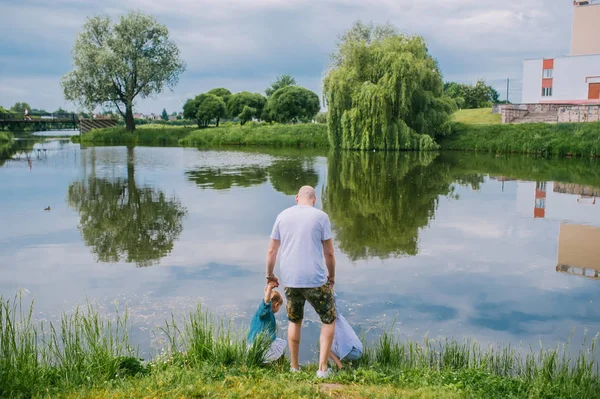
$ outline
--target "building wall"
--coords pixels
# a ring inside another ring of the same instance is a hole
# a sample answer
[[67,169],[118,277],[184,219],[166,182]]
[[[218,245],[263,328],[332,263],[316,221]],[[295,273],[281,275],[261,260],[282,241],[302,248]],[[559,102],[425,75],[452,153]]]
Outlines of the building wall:
[[574,100],[588,100],[588,84],[590,80],[600,81],[600,55],[587,56],[569,57],[555,59],[553,75],[554,79],[553,88],[553,95],[551,99],[546,97],[541,101]]
[[523,72],[523,80],[522,103],[530,104],[534,103],[547,102],[552,103],[571,102],[600,103],[600,100],[588,101],[589,82],[600,82],[600,54],[596,55],[557,58],[554,60],[554,65],[552,79],[552,96],[546,97],[542,97],[543,71],[543,59],[524,61]]
[[543,61],[542,59],[537,59],[535,60],[525,60],[523,66],[523,75],[522,98],[521,102],[526,104],[537,103],[541,100]]
[[574,6],[572,31],[571,52],[571,56],[581,55],[600,54],[600,23],[600,4],[591,4],[587,5]]

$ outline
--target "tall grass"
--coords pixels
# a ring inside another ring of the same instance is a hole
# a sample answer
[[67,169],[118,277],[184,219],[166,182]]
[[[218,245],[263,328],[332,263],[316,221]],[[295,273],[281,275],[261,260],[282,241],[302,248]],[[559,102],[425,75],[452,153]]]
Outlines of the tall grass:
[[600,157],[600,123],[531,124],[497,125],[472,125],[461,123],[455,123],[453,127],[453,134],[445,138],[441,142],[442,149],[476,151],[498,153],[526,153],[530,154],[563,156],[567,155],[591,157]]
[[512,346],[498,347],[484,347],[473,341],[442,340],[438,341],[426,339],[421,343],[411,342],[400,342],[388,332],[384,332],[377,343],[367,348],[359,363],[360,367],[373,367],[407,373],[416,371],[448,373],[465,372],[469,374],[499,377],[519,392],[528,393],[533,397],[556,397],[591,398],[600,396],[600,372],[598,360],[597,343],[598,335],[589,344],[586,337],[576,357],[571,355],[568,342],[553,349],[530,349],[524,356]]
[[20,296],[6,300],[0,296],[0,397],[27,397],[51,387],[69,387],[104,382],[122,375],[130,375],[143,371],[134,350],[130,345],[127,330],[127,314],[116,313],[116,322],[100,318],[98,309],[91,305],[81,308],[77,308],[73,314],[63,314],[59,323],[45,322],[36,323],[32,320],[33,310],[33,302],[29,307],[24,306]]
[[239,366],[254,367],[262,365],[264,357],[270,347],[270,342],[267,336],[260,336],[250,346],[246,342],[245,336],[239,331],[233,329],[231,323],[222,318],[215,318],[209,312],[203,311],[199,304],[198,307],[185,318],[182,323],[178,324],[173,316],[167,321],[163,331],[166,335],[168,344],[167,355],[173,361],[181,361],[196,366],[206,363],[228,366]]
[[[112,322],[103,318],[96,307],[88,305],[62,317],[59,323],[33,321],[33,305],[24,306],[20,297],[9,300],[0,297],[0,397],[60,396],[75,392],[94,392],[91,396],[111,397],[116,391],[121,397],[148,396],[218,396],[229,391],[248,397],[247,389],[254,390],[264,396],[270,386],[281,395],[291,394],[290,386],[296,384],[299,388],[293,395],[315,393],[302,380],[314,378],[315,365],[305,367],[307,371],[293,377],[280,374],[287,368],[286,359],[264,368],[263,360],[270,341],[264,336],[248,346],[242,331],[236,330],[224,318],[216,318],[199,307],[178,322],[173,315],[162,329],[168,339],[163,353],[144,366],[129,342],[127,313],[117,313]],[[484,347],[472,341],[444,340],[402,341],[385,331],[377,342],[365,346],[365,352],[360,360],[334,378],[336,382],[365,386],[380,386],[383,391],[399,388],[421,389],[424,385],[445,392],[462,392],[469,397],[594,398],[600,394],[600,375],[596,345],[597,338],[583,344],[574,356],[566,344],[553,349],[529,349],[525,355],[512,346]]]
[[248,124],[243,126],[235,125],[231,125],[215,128],[196,130],[181,140],[181,145],[192,146],[223,146],[227,145],[240,146],[260,146],[283,147],[329,147],[327,125],[315,124],[285,125],[278,124],[272,125]]
[[82,135],[78,141],[85,144],[99,144],[122,145],[152,145],[177,146],[180,139],[184,137],[189,133],[195,129],[176,126],[165,126],[157,127],[141,127],[137,129],[132,133],[123,128],[118,127],[114,128],[96,129]]

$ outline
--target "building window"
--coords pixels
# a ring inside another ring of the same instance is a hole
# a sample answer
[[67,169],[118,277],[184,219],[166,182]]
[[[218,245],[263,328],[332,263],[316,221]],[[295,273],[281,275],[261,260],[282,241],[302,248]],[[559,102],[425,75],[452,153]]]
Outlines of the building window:
[[552,87],[547,87],[549,88],[543,88],[542,91],[542,95],[543,97],[547,97],[552,96]]
[[543,78],[552,78],[553,73],[553,69],[544,69],[543,72]]

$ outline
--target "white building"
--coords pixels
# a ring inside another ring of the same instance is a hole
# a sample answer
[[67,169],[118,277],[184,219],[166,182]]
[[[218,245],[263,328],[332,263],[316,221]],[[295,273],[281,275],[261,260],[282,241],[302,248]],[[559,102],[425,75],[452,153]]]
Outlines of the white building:
[[543,103],[554,104],[600,104],[600,0],[592,0],[588,1],[573,1],[574,5],[571,48],[571,54],[567,56],[554,58],[524,60],[523,77],[522,103],[527,104]]

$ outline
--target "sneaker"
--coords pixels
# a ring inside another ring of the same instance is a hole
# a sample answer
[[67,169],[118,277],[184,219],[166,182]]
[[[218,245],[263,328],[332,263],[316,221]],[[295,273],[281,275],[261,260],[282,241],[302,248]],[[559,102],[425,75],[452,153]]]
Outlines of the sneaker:
[[317,371],[317,378],[323,379],[331,377],[333,373],[331,369],[327,369],[326,371]]
[[290,367],[290,372],[295,373],[297,373],[301,371],[299,370],[301,369],[297,368]]

